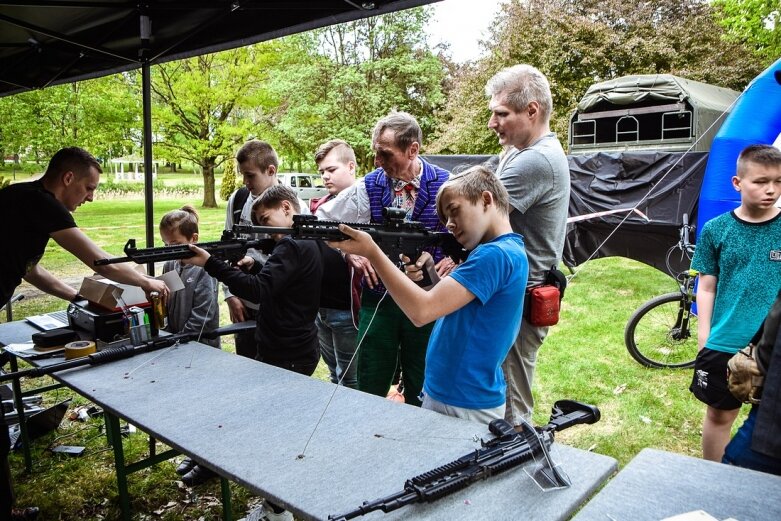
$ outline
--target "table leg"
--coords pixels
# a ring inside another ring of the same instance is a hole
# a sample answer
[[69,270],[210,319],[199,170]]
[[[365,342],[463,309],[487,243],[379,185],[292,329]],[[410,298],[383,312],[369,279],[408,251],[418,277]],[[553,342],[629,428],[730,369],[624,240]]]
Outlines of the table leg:
[[124,453],[118,417],[104,410],[104,414],[106,425],[106,431],[108,442],[113,448],[115,463],[115,468],[117,479],[117,486],[122,517],[123,521],[131,521],[127,479],[127,475],[125,466]]
[[[32,462],[29,438],[24,410],[23,395],[20,383],[20,378],[13,378],[12,383],[12,388],[14,397],[14,401],[18,416],[20,431],[20,438],[22,442],[22,448],[25,464],[26,472],[31,472],[32,468]],[[16,356],[10,356],[10,366],[11,372],[18,372],[18,362]]]
[[221,477],[222,506],[223,508],[223,521],[232,521],[232,515],[231,494],[229,486],[229,481],[225,478]]

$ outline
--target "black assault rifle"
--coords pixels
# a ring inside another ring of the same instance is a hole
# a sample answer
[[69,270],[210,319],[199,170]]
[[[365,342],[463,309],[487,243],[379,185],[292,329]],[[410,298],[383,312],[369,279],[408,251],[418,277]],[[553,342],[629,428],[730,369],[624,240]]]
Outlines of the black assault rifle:
[[452,462],[407,480],[403,490],[387,497],[364,503],[352,511],[339,515],[331,515],[327,518],[332,521],[345,521],[379,510],[387,513],[411,504],[421,502],[431,502],[477,482],[537,459],[547,462],[548,467],[542,470],[547,481],[554,486],[568,486],[570,481],[555,466],[551,465],[547,450],[552,443],[554,431],[562,430],[574,425],[584,423],[591,424],[601,419],[598,407],[569,400],[555,402],[549,423],[538,430],[526,424],[522,433],[518,433],[509,423],[502,419],[493,420],[489,425],[489,429],[496,437],[483,443],[483,447]]
[[[435,232],[428,229],[420,222],[412,221],[405,221],[406,210],[394,208],[383,208],[384,224],[370,224],[320,220],[313,215],[293,215],[294,224],[291,228],[235,225],[232,230],[235,235],[253,233],[278,234],[290,235],[293,239],[306,239],[330,241],[336,242],[351,239],[338,229],[340,224],[345,224],[354,229],[367,232],[384,253],[395,263],[399,263],[400,254],[405,255],[414,263],[425,248],[440,248],[445,256],[449,256],[456,262],[467,259],[468,253],[450,232]],[[424,278],[419,284],[424,287],[432,283],[430,274],[423,270]]]
[[132,357],[139,354],[150,352],[181,343],[198,340],[199,338],[210,339],[229,334],[233,334],[248,330],[254,330],[256,326],[255,321],[247,321],[222,327],[212,331],[205,331],[201,334],[192,332],[161,336],[136,346],[130,345],[109,348],[86,356],[45,366],[7,373],[0,373],[0,383],[22,377],[39,377],[70,369],[87,365],[97,365]]
[[[272,250],[275,243],[272,239],[249,239],[238,236],[230,231],[224,231],[220,241],[197,243],[197,246],[205,250],[215,257],[233,264],[244,257],[248,249],[256,249],[268,254]],[[124,247],[125,257],[98,259],[93,263],[97,266],[117,263],[130,262],[141,264],[188,258],[195,255],[187,244],[145,248],[141,249],[137,248],[135,239],[129,239]]]

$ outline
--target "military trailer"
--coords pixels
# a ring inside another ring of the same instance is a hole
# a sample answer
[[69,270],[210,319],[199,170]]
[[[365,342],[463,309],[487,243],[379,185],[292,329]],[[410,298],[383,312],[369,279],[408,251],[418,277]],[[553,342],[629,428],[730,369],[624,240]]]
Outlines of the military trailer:
[[625,76],[592,85],[584,95],[570,119],[569,130],[569,151],[571,155],[589,154],[597,152],[656,151],[674,152],[693,151],[707,152],[715,135],[739,93],[735,91],[667,74]]

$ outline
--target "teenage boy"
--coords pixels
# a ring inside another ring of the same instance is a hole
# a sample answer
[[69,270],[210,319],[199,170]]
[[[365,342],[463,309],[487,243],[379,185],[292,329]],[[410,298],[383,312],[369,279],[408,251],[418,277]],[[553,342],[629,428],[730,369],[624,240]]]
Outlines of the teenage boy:
[[[331,382],[357,389],[357,363],[354,359],[358,337],[357,326],[357,317],[360,306],[360,288],[361,280],[360,271],[345,263],[337,269],[345,273],[328,273],[329,278],[339,275],[348,279],[345,284],[338,285],[330,295],[335,302],[331,307],[321,307],[316,321],[321,355],[329,370]],[[354,151],[348,143],[338,138],[322,144],[315,154],[315,163],[329,194],[310,203],[310,211],[320,220],[350,221],[353,216],[349,205],[345,204],[345,190],[355,184],[356,160]]]
[[371,262],[391,296],[408,318],[418,327],[436,320],[427,349],[422,407],[448,415],[487,423],[494,419],[503,418],[505,411],[505,383],[501,366],[519,330],[523,306],[523,291],[528,277],[528,263],[521,236],[513,232],[510,224],[508,194],[496,176],[488,169],[479,165],[449,179],[441,188],[436,197],[436,209],[440,218],[462,246],[471,252],[468,259],[427,292],[412,281],[422,277],[420,271],[426,262],[425,255],[409,270],[409,279],[385,255],[367,234],[344,225],[339,226],[352,240],[330,243],[345,252],[364,256]]
[[[238,169],[242,176],[244,186],[238,189],[229,197],[226,214],[225,229],[230,230],[235,224],[252,225],[252,208],[255,201],[266,189],[278,183],[277,172],[279,161],[276,153],[271,145],[263,141],[253,139],[243,144],[236,154]],[[257,302],[240,298],[232,293],[227,285],[223,285],[223,292],[228,309],[231,322],[236,323],[256,319],[258,307]],[[236,354],[250,358],[255,358],[256,348],[253,332],[249,331],[234,335]],[[255,250],[249,250],[248,255],[256,262],[262,264],[265,260],[265,256]]]
[[697,294],[699,351],[690,390],[696,398],[707,405],[702,431],[703,458],[715,461],[721,460],[741,404],[729,391],[727,385],[727,362],[733,354],[747,345],[770,308],[781,284],[781,211],[775,205],[781,195],[781,151],[768,145],[752,145],[743,150],[738,158],[736,175],[732,179],[733,187],[740,193],[741,203],[735,210],[721,215],[707,222],[702,229],[691,267],[700,273]]

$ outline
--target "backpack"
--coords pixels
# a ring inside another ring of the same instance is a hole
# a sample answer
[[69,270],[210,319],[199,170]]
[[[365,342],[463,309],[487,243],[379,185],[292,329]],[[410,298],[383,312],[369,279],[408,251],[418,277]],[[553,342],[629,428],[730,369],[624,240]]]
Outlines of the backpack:
[[728,362],[728,388],[733,395],[743,403],[760,404],[764,381],[764,377],[767,372],[771,354],[779,332],[779,323],[781,323],[781,291],[763,323],[747,347],[743,348],[732,356]]
[[250,193],[249,189],[245,185],[236,191],[233,196],[232,214],[233,220],[233,224],[236,225],[240,223],[241,214],[244,206],[248,198]]

